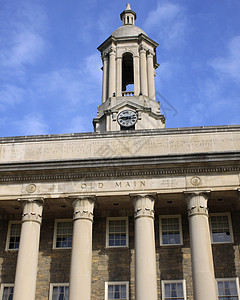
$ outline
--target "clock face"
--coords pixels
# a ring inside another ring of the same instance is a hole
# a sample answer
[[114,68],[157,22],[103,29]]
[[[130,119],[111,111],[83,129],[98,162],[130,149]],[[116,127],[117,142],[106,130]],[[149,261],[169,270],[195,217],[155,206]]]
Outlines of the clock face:
[[134,125],[137,121],[138,120],[138,116],[137,113],[131,110],[124,110],[118,114],[117,120],[119,124],[120,125],[124,127],[130,127]]

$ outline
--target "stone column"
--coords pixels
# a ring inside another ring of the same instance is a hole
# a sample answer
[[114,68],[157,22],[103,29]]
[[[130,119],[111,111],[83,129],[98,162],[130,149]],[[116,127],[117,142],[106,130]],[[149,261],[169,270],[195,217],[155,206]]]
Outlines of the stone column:
[[146,50],[142,47],[140,47],[140,75],[141,91],[143,95],[148,96],[147,75],[146,58]]
[[118,97],[122,96],[122,56],[118,57],[117,58],[117,64],[116,62],[117,67],[116,82],[117,87],[116,90],[116,96]]
[[207,204],[208,198],[207,194],[210,192],[204,192],[199,191],[193,192],[186,193],[186,198],[188,209],[188,213],[190,232],[191,257],[192,263],[192,272],[193,282],[194,296],[194,300],[216,300],[217,298],[214,270],[212,252],[208,216],[208,211]]
[[72,244],[71,265],[70,273],[69,296],[69,300],[91,300],[91,274],[92,252],[92,229],[93,217],[94,201],[94,197],[90,196],[76,197],[73,201],[74,214],[73,215],[73,240]]
[[150,51],[148,51],[147,56],[147,63],[148,81],[148,95],[150,99],[154,99],[155,101],[155,89],[154,74],[155,70],[154,72],[153,55],[154,54]]
[[137,96],[139,95],[140,91],[140,78],[139,61],[139,56],[134,55],[133,59],[134,75],[134,95]]
[[109,54],[109,86],[109,90],[108,97],[113,97],[114,92],[115,94],[116,78],[116,52],[114,48],[111,48]]
[[42,219],[43,199],[25,200],[21,200],[23,207],[22,224],[21,231],[16,270],[15,279],[13,300],[35,300],[35,295],[37,274],[38,256],[39,248],[40,228]]
[[102,56],[103,66],[103,72],[102,89],[102,103],[104,103],[106,101],[107,97],[107,79],[108,63],[108,58],[106,54]]
[[146,195],[141,195],[133,196],[134,211],[135,225],[135,236],[134,234],[135,242],[135,299],[140,300],[147,300],[145,299],[157,300],[157,287],[156,264],[155,242],[154,225],[154,209],[155,197],[152,195]]

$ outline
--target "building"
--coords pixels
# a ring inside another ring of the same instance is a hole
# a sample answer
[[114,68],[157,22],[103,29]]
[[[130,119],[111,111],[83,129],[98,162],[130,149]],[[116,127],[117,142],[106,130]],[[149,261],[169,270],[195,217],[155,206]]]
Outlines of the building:
[[191,300],[240,299],[239,288],[240,264],[239,244],[240,234],[240,126],[224,126],[166,129],[160,105],[155,99],[154,71],[157,66],[156,53],[157,43],[148,37],[146,33],[135,25],[136,14],[128,5],[121,15],[123,24],[99,47],[103,62],[103,83],[102,104],[98,107],[97,116],[93,121],[95,133],[0,138],[0,261],[1,299],[28,300],[66,299],[75,300],[126,299],[130,300],[183,299]]

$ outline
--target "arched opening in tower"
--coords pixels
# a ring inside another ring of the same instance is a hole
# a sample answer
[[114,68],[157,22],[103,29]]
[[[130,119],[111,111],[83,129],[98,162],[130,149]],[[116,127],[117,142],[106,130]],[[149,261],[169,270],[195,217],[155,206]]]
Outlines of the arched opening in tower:
[[133,55],[130,53],[126,53],[123,55],[122,62],[122,91],[134,91],[134,81],[133,62]]

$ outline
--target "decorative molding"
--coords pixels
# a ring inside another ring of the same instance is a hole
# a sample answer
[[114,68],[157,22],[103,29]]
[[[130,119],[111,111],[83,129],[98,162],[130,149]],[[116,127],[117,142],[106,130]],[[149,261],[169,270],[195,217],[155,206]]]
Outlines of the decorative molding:
[[43,198],[36,199],[36,198],[34,199],[18,199],[19,203],[20,201],[23,207],[22,222],[31,221],[41,224],[42,220],[42,213],[44,202]]
[[122,177],[137,177],[147,176],[176,175],[201,174],[237,172],[240,172],[240,167],[216,167],[206,168],[193,168],[183,169],[185,168],[177,169],[162,169],[158,170],[154,169],[126,171],[115,171],[110,170],[101,172],[87,172],[81,171],[74,173],[66,172],[62,171],[61,174],[52,174],[46,175],[38,174],[26,175],[26,170],[23,174],[15,175],[2,175],[0,178],[0,183],[21,182],[31,182],[52,181],[71,180],[88,179],[92,179]]

